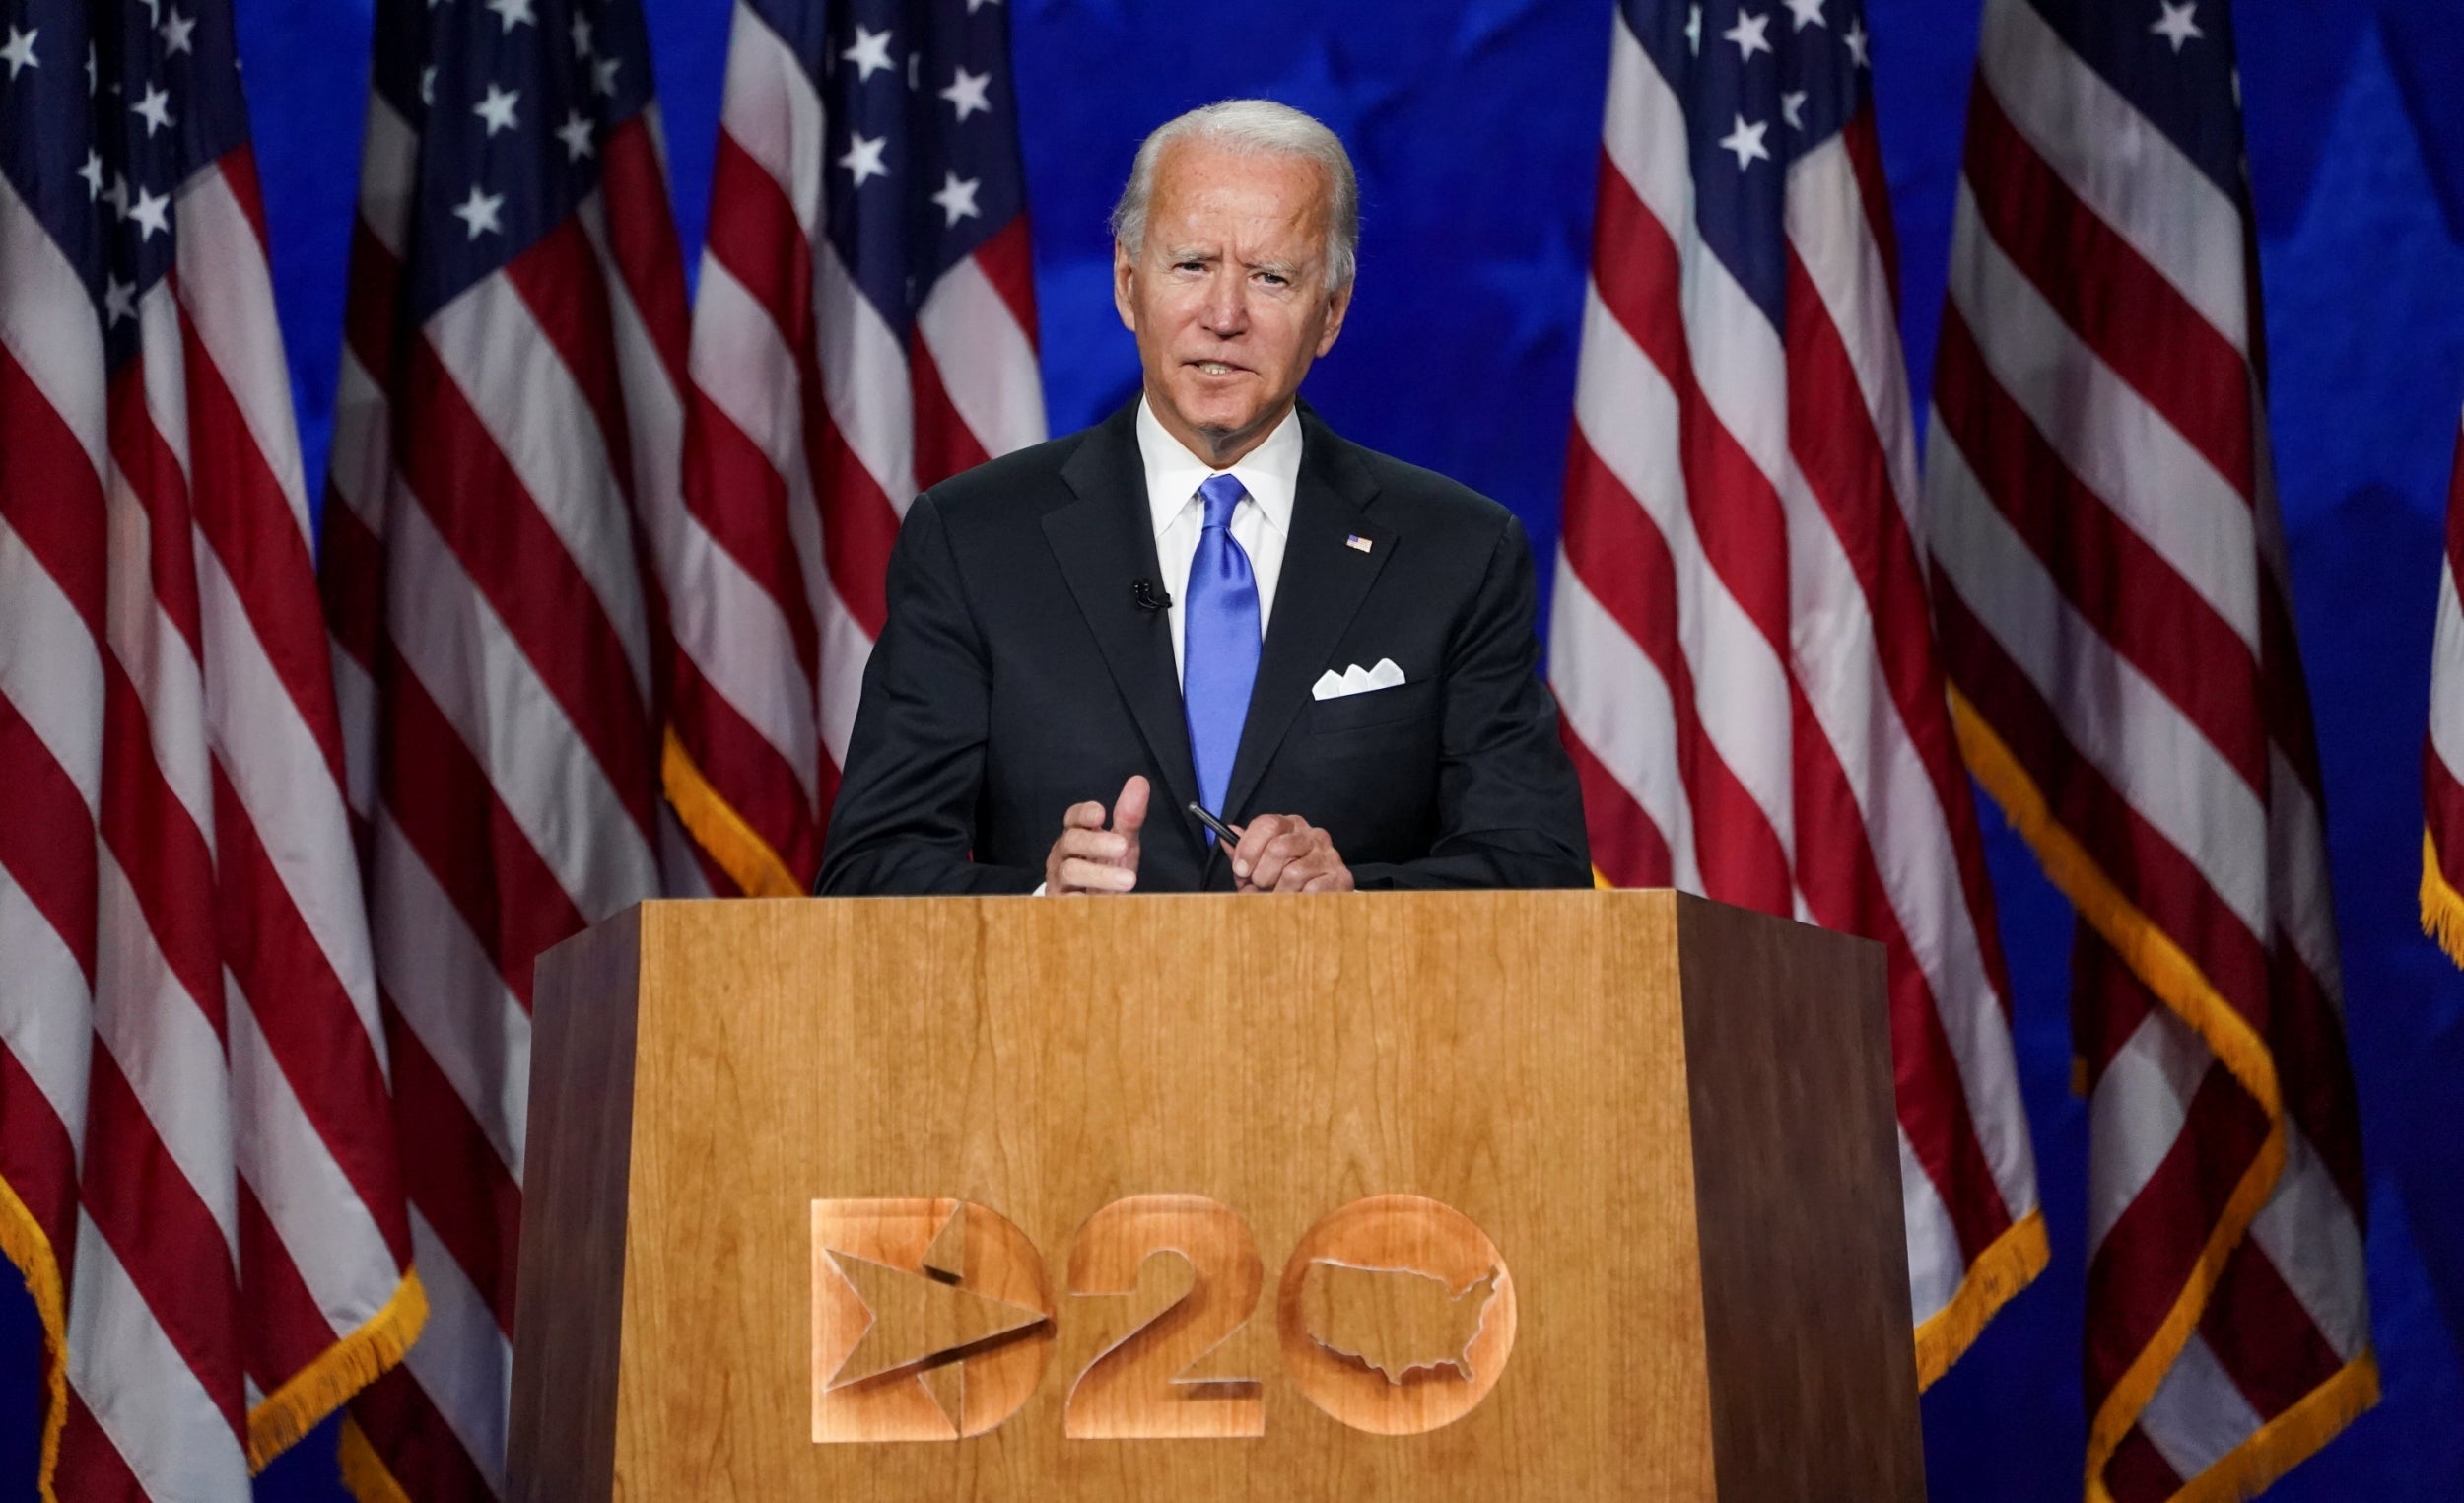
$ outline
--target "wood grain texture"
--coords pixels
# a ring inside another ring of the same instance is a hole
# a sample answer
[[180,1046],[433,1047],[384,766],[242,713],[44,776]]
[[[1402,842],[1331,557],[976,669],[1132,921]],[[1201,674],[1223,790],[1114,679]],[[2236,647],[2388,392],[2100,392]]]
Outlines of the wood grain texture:
[[552,1319],[519,1320],[515,1335],[516,1382],[509,1417],[509,1468],[515,1503],[609,1497],[615,1450],[627,1242],[642,909],[630,909],[558,946],[539,960],[535,996],[556,998],[534,1012],[525,1162],[527,1186],[517,1285],[554,1312]]
[[[530,1491],[561,1500],[764,1499],[1530,1499],[1858,1497],[1847,1486],[1789,1491],[1714,1445],[1714,1410],[1760,1362],[1712,1361],[1702,1253],[1743,1239],[1733,1227],[1697,1246],[1697,1217],[1766,1217],[1765,1202],[1695,1179],[1730,1166],[1692,1138],[1696,1112],[1744,1131],[1688,1088],[1676,898],[1630,893],[1361,895],[1286,901],[1200,897],[792,901],[647,905],[641,912],[638,1052],[622,1220],[629,1232],[612,1468],[609,1485]],[[1266,1433],[1252,1440],[1067,1440],[1062,1405],[1085,1366],[1161,1306],[1144,1278],[1139,1297],[1061,1297],[1049,1371],[1015,1415],[980,1438],[935,1443],[814,1445],[810,1205],[815,1198],[938,1196],[982,1203],[1015,1223],[1058,1275],[1086,1217],[1132,1195],[1202,1195],[1237,1212],[1275,1281],[1311,1227],[1339,1206],[1376,1195],[1423,1195],[1463,1212],[1493,1242],[1518,1303],[1514,1345],[1493,1392],[1455,1422],[1416,1436],[1366,1435],[1322,1412],[1286,1374],[1269,1299],[1187,1377],[1261,1379]],[[1898,1312],[1879,1348],[1815,1363],[1908,1395],[1868,1404],[1877,1424],[1839,1445],[1900,1455],[1872,1465],[1841,1453],[1839,1477],[1893,1476],[1918,1464],[1888,1090],[1874,1098],[1828,1046],[1736,1061],[1718,1091],[1804,1094],[1793,1117],[1873,1162],[1849,1166],[1860,1196],[1812,1195],[1750,1231],[1822,1260],[1825,1288]],[[1741,915],[1717,939],[1790,954],[1766,979],[1881,1020],[1880,973],[1857,942]],[[1692,967],[1704,1008],[1778,1019],[1806,1009],[1733,988],[1743,974]],[[523,1329],[589,1317],[554,1280],[523,1286]],[[1838,1334],[1800,1301],[1775,1301],[1765,1346]],[[605,1213],[542,1221],[548,1237],[607,1237]],[[543,972],[541,1026],[563,1005],[570,969]],[[543,1434],[566,1395],[516,1400]],[[1792,1186],[1821,1166],[1808,1158],[1778,1166]],[[1831,1113],[1872,1119],[1844,1131]]]
[[1919,1426],[1886,1013],[1882,1005],[1885,963],[1880,945],[1814,945],[1763,918],[1685,896],[1677,904],[1716,1464],[1721,1498],[1916,1500],[1925,1497],[1920,1449],[1875,1443],[1877,1435],[1916,1437]]

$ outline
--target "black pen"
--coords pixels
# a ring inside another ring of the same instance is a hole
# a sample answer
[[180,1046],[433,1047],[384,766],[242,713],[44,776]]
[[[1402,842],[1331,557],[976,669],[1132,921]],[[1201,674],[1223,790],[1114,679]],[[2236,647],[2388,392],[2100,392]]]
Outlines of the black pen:
[[1187,810],[1212,832],[1228,851],[1239,845],[1243,835],[1209,812],[1197,801],[1191,801],[1186,806]]

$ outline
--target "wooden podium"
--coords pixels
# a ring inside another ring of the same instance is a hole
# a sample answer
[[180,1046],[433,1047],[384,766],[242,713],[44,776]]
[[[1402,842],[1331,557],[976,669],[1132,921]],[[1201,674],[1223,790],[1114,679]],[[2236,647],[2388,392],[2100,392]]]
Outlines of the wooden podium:
[[832,900],[646,903],[558,947],[540,961],[509,1463],[515,1497],[533,1503],[664,1500],[1916,1499],[1924,1494],[1881,947],[1663,891],[1226,898]]

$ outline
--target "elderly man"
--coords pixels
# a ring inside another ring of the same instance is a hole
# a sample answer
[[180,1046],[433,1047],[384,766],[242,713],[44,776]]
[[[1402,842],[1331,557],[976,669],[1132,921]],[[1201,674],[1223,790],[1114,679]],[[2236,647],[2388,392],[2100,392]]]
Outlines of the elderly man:
[[[1142,397],[1095,428],[999,458],[933,488],[912,504],[888,571],[888,620],[868,665],[819,885],[823,893],[1259,891],[1588,885],[1590,869],[1576,778],[1555,736],[1553,703],[1536,676],[1534,566],[1512,513],[1454,482],[1344,442],[1295,398],[1311,363],[1335,346],[1350,300],[1358,233],[1357,181],[1338,138],[1309,115],[1263,101],[1233,101],[1177,117],[1143,142],[1116,213],[1115,301],[1143,366]],[[1239,839],[1230,851],[1186,810],[1194,802],[1229,821]]]

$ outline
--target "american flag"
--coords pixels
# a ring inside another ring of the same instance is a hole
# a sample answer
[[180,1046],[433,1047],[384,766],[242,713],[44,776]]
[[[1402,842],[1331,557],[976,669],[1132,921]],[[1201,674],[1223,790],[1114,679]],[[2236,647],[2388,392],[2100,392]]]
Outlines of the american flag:
[[250,1473],[403,1354],[425,1318],[387,1105],[387,1053],[343,794],[343,754],[311,560],[308,516],[228,4],[223,0],[7,0],[0,4],[0,1243],[23,1271],[45,1329],[47,1387],[43,1497],[244,1499]]
[[2074,1039],[2090,1124],[2087,1296],[2088,1496],[2092,1500],[2244,1496],[2311,1452],[2375,1398],[2362,1263],[2364,1185],[2343,1030],[2316,745],[2297,652],[2266,441],[2258,301],[2229,14],[2222,0],[1987,0],[1936,376],[1926,490],[1938,616],[1965,757],[2080,913],[2072,976]]
[[2460,430],[2448,505],[2447,531],[2436,620],[2430,724],[2424,751],[2425,832],[2424,866],[2420,901],[2423,925],[2459,965],[2464,965],[2464,596],[2460,596],[2459,571],[2464,571],[2464,430]]
[[345,1470],[363,1496],[468,1499],[501,1493],[522,1172],[533,958],[545,947],[663,887],[661,853],[682,887],[692,871],[658,797],[658,736],[667,657],[661,599],[646,558],[678,532],[686,315],[680,257],[665,191],[642,14],[637,0],[382,0],[378,9],[322,563],[384,1006],[414,1241],[434,1315],[406,1365],[359,1399],[344,1434]]
[[1551,677],[1585,794],[1595,862],[1617,885],[1665,885],[1880,939],[1886,947],[1912,1304],[1921,1381],[1941,1375],[1998,1307],[2043,1266],[2047,1249],[2007,1018],[2007,988],[1969,790],[1959,772],[1927,614],[1909,400],[1895,326],[1893,244],[1872,104],[1869,34],[1857,0],[1621,0],[1615,19],[1598,212],[1550,634]]
[[697,839],[741,892],[803,893],[812,881],[870,646],[883,624],[886,560],[908,504],[921,489],[1046,434],[1036,352],[1030,243],[1009,63],[1006,8],[996,0],[746,0],[737,4],[693,339],[685,480],[691,521],[670,564],[679,651],[674,725],[665,760],[668,792]]

